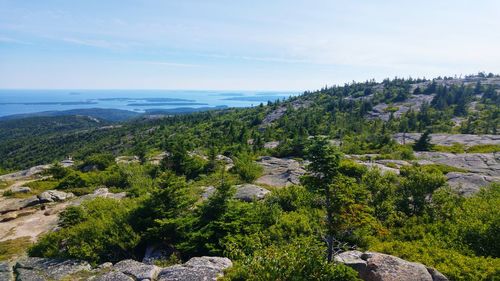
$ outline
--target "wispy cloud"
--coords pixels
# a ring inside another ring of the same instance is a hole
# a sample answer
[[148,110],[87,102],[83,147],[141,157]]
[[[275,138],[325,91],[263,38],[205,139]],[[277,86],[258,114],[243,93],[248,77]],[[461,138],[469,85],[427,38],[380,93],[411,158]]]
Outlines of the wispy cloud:
[[6,37],[0,36],[0,42],[3,43],[20,44],[26,45],[30,45],[32,43],[24,41],[8,37]]
[[74,38],[71,37],[67,38],[63,38],[62,41],[73,44],[91,47],[97,48],[110,49],[116,50],[119,49],[125,49],[139,45],[138,43],[134,42],[127,42],[113,41],[97,39],[88,39]]
[[180,63],[175,62],[159,61],[132,61],[135,63],[139,63],[146,64],[163,66],[178,67],[200,67],[202,66],[198,64]]

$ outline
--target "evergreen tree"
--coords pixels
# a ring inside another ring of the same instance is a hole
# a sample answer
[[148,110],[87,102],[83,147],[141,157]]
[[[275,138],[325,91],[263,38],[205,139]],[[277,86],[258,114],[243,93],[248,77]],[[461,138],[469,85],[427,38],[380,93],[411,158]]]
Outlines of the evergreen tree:
[[414,145],[413,147],[415,151],[428,151],[432,148],[432,144],[430,143],[431,139],[430,132],[429,130],[426,130],[421,136],[418,140]]

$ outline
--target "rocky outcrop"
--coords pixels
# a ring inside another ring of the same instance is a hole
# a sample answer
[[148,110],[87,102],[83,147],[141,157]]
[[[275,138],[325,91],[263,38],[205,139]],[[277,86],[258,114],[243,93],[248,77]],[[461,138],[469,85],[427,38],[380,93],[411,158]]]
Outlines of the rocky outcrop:
[[500,182],[500,177],[493,177],[479,174],[471,173],[465,173],[451,172],[446,175],[448,184],[454,189],[458,191],[461,195],[468,196],[478,192],[480,188],[488,185],[494,182]]
[[447,281],[447,278],[435,269],[427,267],[419,263],[410,262],[397,257],[385,254],[373,252],[347,251],[336,256],[335,261],[351,267],[357,271],[360,278],[366,281],[397,281],[401,280],[424,281]]
[[[0,177],[0,181],[14,181],[27,180],[39,175],[46,170],[52,166],[52,164],[49,164],[45,165],[40,165],[32,167],[28,169],[8,174],[2,175]],[[71,159],[67,159],[60,162],[60,164],[64,167],[69,167],[73,165],[74,164],[72,160]]]
[[[500,144],[500,135],[484,135],[462,134],[430,134],[431,138],[431,143],[437,145],[450,146],[456,143],[462,144],[467,147],[478,145],[493,144]],[[421,133],[398,133],[394,135],[394,139],[401,144],[406,143],[406,144],[415,142],[421,137]]]
[[121,272],[113,271],[112,272],[106,273],[102,275],[98,276],[91,280],[98,281],[135,281],[133,278]]
[[500,153],[469,153],[459,154],[436,152],[416,152],[415,156],[419,158],[446,165],[466,170],[466,171],[495,177],[500,177]]
[[74,197],[73,193],[66,193],[61,191],[53,190],[48,190],[38,195],[23,199],[13,198],[8,198],[0,201],[0,214],[9,213],[7,212],[17,211],[28,207],[37,205],[45,203],[65,201]]
[[1,201],[0,202],[0,214],[2,214],[14,211],[20,210],[26,208],[30,206],[33,206],[39,203],[39,201],[38,197],[34,196],[24,199],[12,198],[8,198]]
[[63,260],[39,258],[30,257],[23,260],[18,261],[15,266],[15,273],[17,281],[59,280],[68,279],[71,275],[84,270],[89,271],[91,270],[91,266],[87,262],[74,260]]
[[236,192],[234,196],[234,198],[242,201],[249,202],[263,199],[270,191],[261,187],[251,184],[244,184],[240,185],[236,185]]
[[[270,125],[274,122],[278,120],[286,113],[287,109],[287,105],[282,105],[277,108],[266,115],[262,122],[262,123],[259,128],[264,128]],[[296,100],[291,102],[291,107],[295,110],[301,108],[305,108],[309,107],[310,103],[310,101],[302,100]]]
[[[235,185],[236,191],[233,197],[234,198],[242,201],[249,202],[263,199],[270,191],[266,189],[256,185],[250,184]],[[207,187],[202,187],[203,191],[202,195],[201,195],[203,199],[208,199],[211,195],[215,193],[216,189],[214,186],[205,186]]]
[[389,105],[384,103],[377,104],[373,107],[372,111],[368,112],[368,118],[374,119],[375,118],[381,119],[385,121],[389,121],[391,114],[395,117],[400,117],[411,109],[418,110],[423,103],[430,103],[434,97],[434,95],[412,95],[410,98],[402,102],[397,102],[392,104],[391,106],[394,110],[392,114],[389,109]]
[[222,275],[224,270],[232,266],[232,263],[230,259],[219,257],[208,257],[199,257],[193,258],[184,264],[171,266],[161,270],[158,276],[158,281],[204,281],[215,280]]
[[31,192],[31,188],[30,188],[26,186],[14,186],[9,189],[13,194],[20,193],[27,193]]
[[35,166],[28,169],[0,176],[0,180],[7,181],[13,181],[29,179],[30,178],[41,173],[50,167],[50,165],[38,165],[40,166]]
[[87,262],[75,260],[66,260],[30,257],[17,261],[15,264],[6,262],[0,262],[0,281],[42,281],[73,280],[81,280],[79,276],[87,276],[85,280],[102,281],[185,281],[202,281],[215,280],[222,275],[224,270],[232,266],[231,260],[221,257],[209,257],[208,256],[191,258],[187,263],[162,268],[132,260],[124,260],[117,263],[114,266],[110,263],[106,263],[93,269]]
[[13,268],[10,262],[0,262],[0,280],[11,281],[9,280],[14,280]]
[[115,162],[118,164],[127,164],[140,163],[140,160],[138,156],[120,156],[115,158]]
[[99,197],[102,198],[122,199],[126,197],[126,192],[116,193],[109,192],[109,189],[105,187],[102,187],[97,189],[91,194],[87,194],[77,198],[70,203],[73,205],[79,205],[83,202],[87,200],[92,200]]
[[135,261],[136,260],[125,260],[121,261],[114,265],[113,269],[120,272],[132,277],[137,280],[154,280],[157,276],[160,270],[160,268],[154,265],[150,265]]
[[39,203],[43,203],[58,202],[67,200],[71,198],[75,197],[73,193],[68,193],[60,191],[54,190],[48,190],[38,195]]
[[264,143],[264,148],[269,149],[273,149],[279,146],[280,142],[278,141],[272,141]]
[[283,187],[287,186],[300,184],[300,177],[304,175],[306,172],[302,165],[297,161],[293,159],[271,157],[269,156],[263,156],[256,162],[263,167],[263,176],[262,176],[256,180],[256,184],[262,184],[277,187]]

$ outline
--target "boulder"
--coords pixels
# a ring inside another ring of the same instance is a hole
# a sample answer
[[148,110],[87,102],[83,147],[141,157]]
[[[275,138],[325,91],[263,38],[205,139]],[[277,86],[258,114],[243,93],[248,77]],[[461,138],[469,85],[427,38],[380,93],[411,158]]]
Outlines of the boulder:
[[8,198],[1,201],[0,202],[0,214],[4,214],[5,213],[19,210],[27,207],[36,205],[40,203],[40,202],[37,196],[32,196],[26,199]]
[[81,196],[77,198],[70,203],[73,205],[80,205],[83,201],[88,200],[92,200],[98,197],[105,198],[109,198],[116,199],[118,200],[126,197],[126,192],[117,193],[113,193],[109,192],[108,188],[104,187],[95,190],[92,194],[88,194]]
[[2,280],[9,281],[14,280],[13,269],[13,265],[8,262],[0,262],[0,280]]
[[261,187],[251,184],[244,184],[240,185],[236,185],[236,192],[234,196],[234,198],[242,201],[249,202],[256,200],[260,200],[264,198],[270,191]]
[[127,260],[123,260],[117,263],[113,266],[113,270],[119,271],[123,273],[133,277],[138,280],[152,280],[156,278],[160,270],[160,268],[154,265],[149,265],[133,260],[129,259]]
[[[249,202],[256,200],[260,200],[264,198],[270,191],[257,185],[249,184],[236,185],[236,191],[233,197],[234,198],[242,201]],[[203,191],[202,196],[201,194],[202,199],[207,199],[215,193],[217,187],[211,186],[204,186],[206,187],[201,187]]]
[[[478,145],[493,144],[500,144],[500,135],[484,135],[462,134],[430,134],[431,138],[431,143],[437,145],[450,146],[456,143],[462,144],[467,147]],[[400,143],[414,143],[420,138],[421,134],[419,133],[398,133],[394,135],[394,139]]]
[[38,200],[39,198],[40,203],[46,203],[64,201],[66,200],[74,197],[74,193],[68,193],[60,191],[54,190],[48,190],[38,195]]
[[14,186],[16,187],[11,187],[10,190],[12,193],[27,193],[31,192],[31,188],[24,186]]
[[219,257],[208,257],[198,257],[190,259],[189,261],[182,265],[176,265],[165,268],[161,270],[158,276],[158,281],[204,281],[215,280],[222,275],[224,270],[232,266],[232,263],[230,259]]
[[66,260],[52,259],[29,257],[17,262],[15,266],[15,270],[17,274],[17,280],[20,281],[45,280],[61,280],[67,278],[73,274],[82,271],[90,271],[91,267],[87,262],[74,260]]
[[468,196],[477,193],[481,187],[487,186],[494,182],[500,182],[500,177],[494,177],[478,174],[472,173],[468,173],[450,172],[446,174],[448,184],[454,189],[458,191],[461,195]]
[[306,173],[305,169],[302,166],[299,162],[293,159],[283,158],[279,158],[267,156],[263,156],[258,160],[258,164],[262,166],[264,171],[263,173],[264,175],[256,180],[256,184],[263,184],[276,187],[283,187],[287,186],[300,184],[300,177]]
[[135,281],[133,278],[121,272],[117,271],[112,271],[99,276],[91,280],[94,281]]
[[280,142],[278,141],[272,141],[264,143],[264,148],[269,149],[273,149],[279,146]]
[[421,264],[407,261],[397,257],[385,254],[373,252],[348,251],[340,254],[335,257],[335,261],[351,267],[357,271],[361,279],[367,281],[397,281],[401,280],[424,281],[433,281],[437,280],[442,281],[447,281],[447,278],[436,270],[432,268],[428,268]]
[[201,195],[202,199],[208,199],[211,195],[215,193],[216,189],[214,186],[204,186],[200,188],[203,190],[201,191],[203,191]]
[[415,152],[416,157],[434,162],[466,170],[466,171],[495,177],[500,177],[500,153],[467,153],[459,154],[436,152]]

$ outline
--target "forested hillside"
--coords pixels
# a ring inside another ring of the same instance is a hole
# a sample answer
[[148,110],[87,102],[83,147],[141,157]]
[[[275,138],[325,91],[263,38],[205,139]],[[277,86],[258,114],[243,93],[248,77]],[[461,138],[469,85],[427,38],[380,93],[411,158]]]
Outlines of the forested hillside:
[[[105,187],[116,193],[125,191],[126,197],[121,199],[103,198],[81,202],[59,210],[58,230],[40,236],[35,244],[13,239],[32,256],[82,259],[94,265],[131,258],[141,261],[152,246],[163,249],[164,254],[153,262],[162,267],[203,255],[229,257],[235,264],[225,273],[224,280],[359,280],[362,274],[338,262],[338,254],[351,250],[374,251],[393,255],[437,269],[451,280],[493,280],[500,277],[500,166],[499,162],[500,142],[500,79],[498,75],[481,73],[463,78],[409,79],[398,78],[328,87],[298,96],[249,108],[219,110],[172,116],[144,115],[134,120],[112,123],[88,117],[47,117],[0,121],[0,170],[5,173],[37,165],[54,163],[72,155],[73,162],[67,168],[55,163],[27,184],[31,190],[24,195],[5,190],[3,197],[24,199],[52,189],[84,198]],[[7,258],[19,254],[10,247],[2,253],[0,239],[0,257]],[[13,177],[4,177],[4,187]]]

